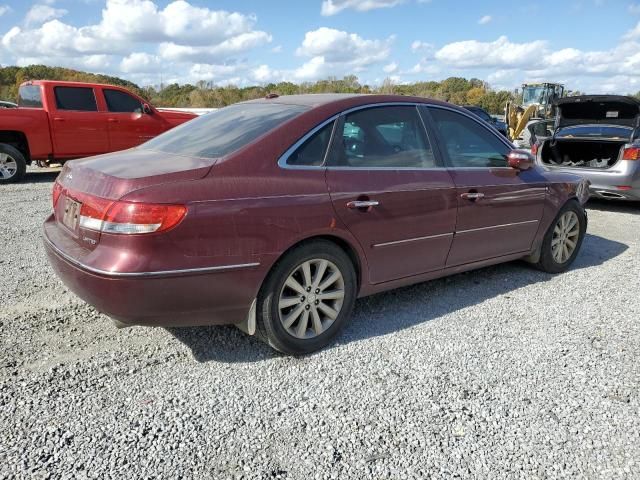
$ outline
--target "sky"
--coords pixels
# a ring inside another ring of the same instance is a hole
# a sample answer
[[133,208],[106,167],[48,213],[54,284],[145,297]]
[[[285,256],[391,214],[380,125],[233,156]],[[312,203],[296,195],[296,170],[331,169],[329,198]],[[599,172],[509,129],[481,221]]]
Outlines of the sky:
[[220,85],[254,85],[281,81],[302,82],[354,74],[365,84],[380,85],[387,77],[396,83],[439,80],[452,76],[483,79],[496,89],[513,89],[528,81],[555,81],[564,83],[568,89],[591,93],[634,93],[640,90],[640,1],[623,0],[487,1],[423,0],[85,0],[0,0],[0,65],[45,64],[119,76],[143,86],[204,80]]

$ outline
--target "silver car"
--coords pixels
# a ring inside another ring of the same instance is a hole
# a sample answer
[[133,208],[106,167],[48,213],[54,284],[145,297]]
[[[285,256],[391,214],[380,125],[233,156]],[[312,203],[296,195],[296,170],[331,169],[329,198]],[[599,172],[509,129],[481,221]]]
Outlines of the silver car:
[[532,150],[538,164],[548,168],[577,174],[590,181],[590,192],[592,197],[626,200],[640,200],[640,101],[632,97],[609,95],[590,95],[563,98],[556,101],[558,107],[554,133],[551,137],[540,139],[534,144]]

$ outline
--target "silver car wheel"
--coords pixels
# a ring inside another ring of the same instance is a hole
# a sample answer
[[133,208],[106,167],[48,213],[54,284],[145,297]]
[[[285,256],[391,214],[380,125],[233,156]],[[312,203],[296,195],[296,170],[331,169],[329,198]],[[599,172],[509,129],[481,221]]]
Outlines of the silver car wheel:
[[551,243],[552,257],[557,264],[562,264],[569,260],[577,246],[580,233],[580,223],[577,214],[573,211],[566,211],[558,220],[554,229]]
[[278,299],[278,309],[280,322],[289,334],[297,338],[304,339],[314,338],[328,329],[334,322],[340,313],[345,295],[345,285],[343,275],[335,264],[325,259],[314,259],[305,261],[294,269],[285,282]]
[[4,153],[0,153],[0,178],[4,180],[8,180],[12,178],[16,173],[18,169],[18,165],[15,159],[8,154]]

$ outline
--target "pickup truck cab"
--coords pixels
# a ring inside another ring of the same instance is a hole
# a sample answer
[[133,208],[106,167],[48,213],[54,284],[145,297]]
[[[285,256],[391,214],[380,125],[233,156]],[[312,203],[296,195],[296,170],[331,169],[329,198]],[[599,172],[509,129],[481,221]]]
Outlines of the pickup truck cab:
[[36,162],[41,166],[47,166],[52,163],[63,163],[72,159],[132,148],[170,129],[195,117],[193,113],[157,109],[138,96],[121,87],[102,84],[40,80],[25,82],[19,87],[18,108],[0,109],[0,183],[18,182],[25,173],[26,165]]

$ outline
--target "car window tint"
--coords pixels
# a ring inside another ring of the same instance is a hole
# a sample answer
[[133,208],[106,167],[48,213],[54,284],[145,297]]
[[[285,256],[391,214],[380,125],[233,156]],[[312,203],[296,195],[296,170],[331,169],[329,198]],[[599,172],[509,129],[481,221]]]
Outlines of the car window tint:
[[141,148],[185,155],[212,158],[224,156],[244,146],[308,109],[306,106],[272,103],[241,103],[226,107],[196,118],[162,134],[143,144]]
[[318,166],[322,165],[327,148],[330,140],[334,122],[331,122],[323,127],[309,138],[287,158],[287,165],[304,166]]
[[413,106],[391,106],[370,108],[346,114],[341,136],[335,144],[331,161],[332,165],[356,168],[432,168],[436,166],[434,156],[417,109]]
[[42,108],[41,87],[38,85],[24,85],[19,88],[18,105],[21,107]]
[[483,110],[478,108],[473,108],[475,109],[469,109],[471,112],[475,114],[482,119],[487,122],[491,121],[491,117]]
[[54,92],[56,101],[57,109],[62,110],[87,111],[97,111],[97,105],[93,89],[85,87],[55,87]]
[[511,149],[501,141],[487,128],[478,122],[462,114],[449,110],[437,108],[430,108],[431,115],[439,132],[451,166],[460,168],[481,167],[507,167],[506,157]]
[[142,113],[142,105],[140,101],[127,93],[121,91],[109,89],[104,89],[103,91],[109,112],[121,112]]

